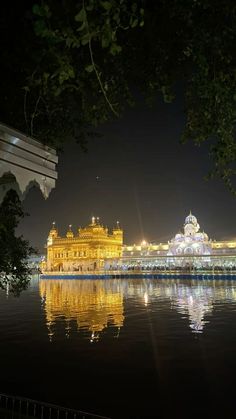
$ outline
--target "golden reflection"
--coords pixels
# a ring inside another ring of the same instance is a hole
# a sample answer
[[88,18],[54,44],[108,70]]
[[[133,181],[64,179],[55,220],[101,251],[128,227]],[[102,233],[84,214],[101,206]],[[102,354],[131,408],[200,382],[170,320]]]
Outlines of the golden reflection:
[[103,281],[97,280],[91,281],[55,280],[41,280],[39,286],[40,294],[45,310],[49,337],[51,341],[54,334],[53,327],[58,320],[65,319],[65,334],[68,339],[72,327],[71,322],[76,321],[78,331],[82,329],[91,332],[90,342],[93,342],[99,339],[100,332],[109,326],[115,326],[118,330],[115,335],[119,335],[119,329],[123,326],[124,318],[123,296],[119,284],[114,281]]
[[172,309],[176,310],[184,319],[188,319],[190,329],[195,333],[202,333],[206,324],[211,320],[216,305],[226,302],[236,303],[236,283],[231,281],[218,281],[205,280],[201,281],[195,280],[191,281],[175,280],[128,279],[120,280],[41,280],[39,285],[41,296],[45,311],[49,337],[51,341],[56,330],[56,324],[63,324],[64,335],[69,338],[74,327],[74,321],[77,326],[77,330],[84,330],[89,332],[89,342],[97,342],[100,338],[103,330],[113,325],[114,331],[113,337],[119,337],[120,330],[124,322],[124,300],[126,299],[127,307],[134,302],[138,315],[139,307],[144,306],[149,310],[159,310],[161,301]]

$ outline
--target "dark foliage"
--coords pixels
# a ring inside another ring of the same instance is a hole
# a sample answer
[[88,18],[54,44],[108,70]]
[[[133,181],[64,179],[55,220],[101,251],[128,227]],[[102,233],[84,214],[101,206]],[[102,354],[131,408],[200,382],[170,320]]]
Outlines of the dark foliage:
[[22,209],[20,200],[17,194],[14,190],[9,190],[0,206],[0,287],[14,293],[17,296],[22,290],[26,289],[29,282],[30,270],[27,264],[27,258],[36,251],[28,245],[30,244],[21,237],[17,237],[15,234],[16,229],[20,221],[25,215]]
[[174,100],[174,86],[178,83],[183,86],[186,112],[186,123],[182,138],[183,141],[191,140],[198,145],[207,140],[210,142],[214,166],[212,174],[222,177],[232,191],[232,179],[236,172],[235,162],[236,158],[235,130],[236,120],[236,3],[232,0],[155,0],[107,0],[47,0],[40,2],[25,0],[14,7],[6,5],[0,21],[3,82],[1,88],[0,119],[58,147],[71,138],[75,138],[83,147],[88,135],[92,135],[98,124],[121,115],[125,108],[134,104],[133,91],[141,91],[149,105],[160,95],[166,103]]

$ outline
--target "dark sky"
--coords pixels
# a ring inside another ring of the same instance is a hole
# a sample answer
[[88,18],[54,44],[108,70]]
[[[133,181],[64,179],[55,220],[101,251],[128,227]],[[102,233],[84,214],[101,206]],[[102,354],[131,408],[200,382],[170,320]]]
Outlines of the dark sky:
[[170,105],[161,103],[151,110],[141,105],[126,112],[123,118],[100,128],[104,137],[91,140],[88,145],[88,153],[83,153],[77,144],[67,144],[63,154],[59,155],[58,181],[48,200],[44,200],[38,189],[32,189],[25,201],[25,208],[31,215],[22,222],[20,230],[29,240],[41,250],[46,240],[51,224],[55,219],[61,235],[66,232],[67,226],[71,223],[75,232],[79,226],[87,225],[92,215],[99,216],[103,224],[112,227],[118,219],[125,231],[124,240],[126,244],[132,244],[144,238],[149,241],[164,242],[171,238],[182,228],[184,220],[190,209],[198,219],[201,228],[213,239],[223,239],[236,237],[236,227],[235,220],[236,200],[227,190],[221,180],[205,181],[204,177],[210,168],[210,162],[206,145],[199,148],[190,144],[180,145],[179,141],[184,122],[184,114],[181,104]]

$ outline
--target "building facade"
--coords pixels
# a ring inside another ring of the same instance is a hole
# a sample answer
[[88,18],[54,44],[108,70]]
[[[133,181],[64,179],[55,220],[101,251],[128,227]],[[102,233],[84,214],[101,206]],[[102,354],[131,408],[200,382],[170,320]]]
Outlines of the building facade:
[[144,240],[139,244],[129,245],[123,245],[123,256],[132,258],[137,257],[167,256],[202,255],[229,255],[236,254],[236,240],[220,241],[209,239],[208,235],[204,232],[200,232],[200,227],[197,218],[190,213],[186,218],[183,227],[183,232],[177,233],[171,240],[166,243],[149,243]]
[[116,227],[109,233],[108,228],[103,226],[100,222],[98,218],[92,217],[91,223],[87,226],[83,228],[79,228],[77,234],[74,234],[70,225],[65,237],[60,236],[54,222],[51,230],[50,230],[47,242],[47,258],[42,264],[43,271],[58,272],[78,272],[102,270],[108,259],[117,260],[122,256],[123,232],[117,221]]
[[221,241],[211,240],[205,232],[201,232],[197,218],[191,213],[186,217],[182,231],[176,234],[171,240],[166,243],[149,243],[144,240],[139,244],[129,245],[123,245],[123,251],[122,258],[119,263],[120,269],[148,270],[190,266],[201,267],[224,267],[236,269],[236,240],[226,241]]
[[111,233],[100,223],[98,218],[93,217],[91,223],[87,226],[83,228],[79,228],[77,234],[74,234],[70,225],[65,237],[60,236],[54,222],[49,234],[47,244],[47,258],[41,265],[43,272],[71,272],[80,273],[91,271],[115,271],[131,269],[132,270],[138,270],[142,269],[147,270],[194,266],[197,268],[226,267],[232,269],[236,269],[236,241],[212,241],[205,232],[201,232],[199,224],[196,217],[190,213],[184,221],[183,231],[176,234],[171,240],[166,243],[149,243],[144,240],[139,244],[129,245],[123,245],[123,232],[118,223]]
[[184,231],[177,234],[175,236],[168,244],[168,249],[167,256],[177,256],[194,255],[198,255],[207,256],[212,254],[212,244],[208,237],[206,233],[200,231],[200,225],[199,225],[196,217],[190,213],[186,218],[183,229]]

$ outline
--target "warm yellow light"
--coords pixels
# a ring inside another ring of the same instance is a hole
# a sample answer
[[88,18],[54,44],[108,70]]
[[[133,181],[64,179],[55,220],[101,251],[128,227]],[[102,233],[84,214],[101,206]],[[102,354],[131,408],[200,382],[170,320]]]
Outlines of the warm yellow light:
[[76,272],[76,273],[100,270],[104,269],[105,259],[118,258],[122,255],[123,236],[123,232],[120,228],[120,231],[114,230],[110,234],[108,229],[99,224],[99,217],[92,216],[92,223],[83,228],[79,228],[79,234],[74,234],[72,230],[72,225],[70,225],[65,237],[59,237],[56,228],[50,231],[47,243],[47,262],[42,266],[43,271],[66,272]]

